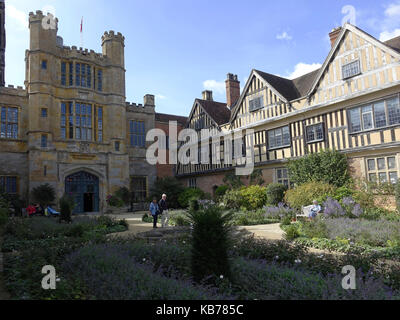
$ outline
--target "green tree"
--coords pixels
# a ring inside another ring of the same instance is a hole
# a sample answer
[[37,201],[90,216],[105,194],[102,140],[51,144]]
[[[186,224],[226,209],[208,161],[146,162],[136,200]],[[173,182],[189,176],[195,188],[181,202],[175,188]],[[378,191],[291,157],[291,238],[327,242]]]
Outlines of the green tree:
[[167,177],[165,178],[157,179],[153,187],[150,191],[151,198],[155,197],[160,200],[163,194],[167,194],[167,199],[169,208],[180,208],[178,200],[179,196],[185,189],[181,182],[174,177]]
[[276,206],[283,201],[285,194],[288,188],[282,184],[274,183],[269,185],[266,188],[267,199],[267,203],[270,205]]
[[327,183],[339,187],[347,184],[350,180],[348,169],[347,157],[338,151],[334,150],[325,150],[318,153],[311,154],[299,159],[289,161],[288,165],[290,180],[297,185],[301,185],[313,181]]
[[178,199],[179,205],[183,208],[188,208],[191,200],[198,200],[203,199],[205,198],[205,194],[201,189],[195,188],[187,188],[179,195]]
[[33,201],[38,203],[43,206],[47,206],[53,204],[56,198],[54,189],[50,184],[46,183],[46,184],[41,185],[33,189],[31,193]]
[[230,221],[232,220],[233,213],[228,213],[224,214],[222,210],[215,205],[206,209],[200,210],[193,210],[188,213],[188,217],[193,227],[191,242],[192,242],[191,263],[192,275],[195,281],[200,282],[206,278],[212,276],[219,278],[221,276],[228,279],[231,277],[231,271],[228,252],[231,243],[230,239],[231,229]]

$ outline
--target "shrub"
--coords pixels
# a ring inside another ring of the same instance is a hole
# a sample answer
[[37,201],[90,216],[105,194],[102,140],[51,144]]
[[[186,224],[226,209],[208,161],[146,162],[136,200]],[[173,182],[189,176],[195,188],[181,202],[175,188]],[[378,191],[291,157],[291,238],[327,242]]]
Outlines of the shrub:
[[228,213],[224,214],[220,208],[215,206],[207,209],[197,211],[193,211],[188,214],[189,219],[193,226],[192,237],[192,243],[191,264],[192,274],[195,281],[199,282],[210,276],[215,276],[219,278],[222,274],[225,278],[229,279],[231,275],[230,266],[228,256],[228,252],[230,245],[230,221],[232,218],[232,213]]
[[8,210],[4,208],[0,208],[0,226],[2,226],[6,224],[8,220]]
[[242,194],[240,189],[232,189],[227,191],[222,200],[223,203],[225,207],[229,209],[233,209],[237,210],[240,209],[243,203],[243,199]]
[[266,187],[267,198],[267,202],[269,205],[276,206],[283,201],[286,192],[288,188],[282,184],[274,183],[275,184],[271,184]]
[[120,248],[105,245],[83,248],[72,254],[67,257],[65,262],[63,268],[67,274],[74,274],[85,286],[93,298],[103,300],[197,300],[220,299],[220,297],[203,287],[199,286],[194,286],[188,281],[164,277],[161,270],[154,272],[148,272],[154,267],[150,264],[142,264],[134,262],[128,251]]
[[283,203],[279,203],[278,206],[274,207],[266,207],[262,208],[265,210],[266,217],[273,218],[281,219],[288,218],[291,222],[291,219],[296,218],[296,211],[293,209],[289,207],[284,205]]
[[400,182],[398,182],[395,187],[395,195],[396,201],[397,209],[400,213]]
[[167,194],[168,198],[168,205],[170,209],[176,209],[181,207],[179,203],[178,199],[180,195],[185,189],[181,182],[174,177],[167,177],[165,178],[157,179],[154,184],[153,188],[150,190],[150,194],[151,198],[155,197],[160,198],[162,194]]
[[396,221],[400,221],[400,214],[382,208],[374,207],[370,207],[366,209],[365,209],[361,215],[360,218],[367,220],[376,220],[374,221],[381,220]]
[[280,219],[279,217],[274,216],[270,216],[266,213],[264,209],[259,209],[261,210],[251,211],[243,211],[235,212],[234,216],[233,217],[232,224],[236,226],[244,226],[261,225],[265,224],[278,223]]
[[328,232],[327,227],[325,222],[326,221],[319,218],[316,218],[309,222],[307,222],[301,223],[300,232],[303,235],[309,238],[327,238],[328,236]]
[[386,220],[376,221],[370,221],[359,219],[339,218],[337,219],[327,219],[325,222],[327,229],[327,238],[332,239],[346,239],[350,242],[365,244],[378,247],[379,246],[384,247],[388,245],[388,241],[400,241],[400,222],[384,221]]
[[129,190],[129,189],[125,187],[122,187],[116,191],[115,196],[121,200],[125,205],[129,205],[132,199],[132,194]]
[[191,200],[198,200],[204,197],[205,196],[204,192],[200,189],[196,188],[185,188],[185,189],[178,198],[179,203],[182,208],[188,208]]
[[256,185],[255,186],[243,187],[240,191],[241,196],[243,203],[242,201],[242,206],[248,210],[256,210],[262,208],[267,202],[267,196],[266,189],[267,188]]
[[53,187],[51,185],[47,184],[43,184],[33,189],[31,193],[33,201],[38,203],[44,207],[52,204],[55,200],[55,191]]
[[351,180],[348,171],[348,165],[346,156],[338,151],[326,150],[319,153],[311,154],[299,159],[289,161],[288,166],[291,182],[300,185],[315,181],[333,185],[337,187],[341,187]]
[[343,186],[336,189],[336,190],[333,198],[339,201],[340,201],[344,198],[351,197],[355,194],[355,192],[354,188],[351,188],[347,186]]
[[215,191],[215,195],[217,199],[222,198],[226,193],[229,189],[229,186],[225,185],[224,185],[217,187]]
[[290,225],[285,228],[285,233],[284,238],[289,241],[291,241],[299,237],[300,235],[298,228],[298,226],[294,225]]
[[61,198],[59,203],[60,207],[60,222],[64,221],[68,223],[69,223],[73,220],[71,218],[72,211],[71,207],[71,203],[66,196],[65,196]]
[[303,207],[308,206],[312,204],[313,200],[317,200],[319,203],[323,203],[328,197],[333,197],[335,193],[335,187],[331,185],[324,183],[314,182],[310,182],[292,189],[288,190],[285,195],[285,200],[290,206],[299,210]]
[[118,197],[114,195],[109,195],[106,200],[108,205],[111,207],[120,208],[124,206],[124,202]]
[[142,222],[149,223],[153,223],[153,219],[154,218],[150,217],[149,216],[147,213],[143,215],[142,218]]
[[353,200],[353,198],[349,197],[343,198],[340,202],[332,198],[328,197],[326,201],[323,203],[324,211],[324,215],[327,217],[334,218],[346,216],[350,218],[358,218],[362,215],[363,211],[360,205]]

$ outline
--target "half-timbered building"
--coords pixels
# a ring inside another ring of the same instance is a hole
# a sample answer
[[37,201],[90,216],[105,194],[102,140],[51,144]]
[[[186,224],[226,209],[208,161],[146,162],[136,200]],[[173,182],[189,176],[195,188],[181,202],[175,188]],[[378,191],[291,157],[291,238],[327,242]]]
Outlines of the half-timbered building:
[[[355,178],[381,182],[397,182],[399,176],[400,158],[400,37],[388,41],[382,42],[351,24],[347,24],[330,32],[332,48],[321,68],[296,79],[287,79],[257,70],[252,70],[243,91],[232,95],[232,90],[237,93],[237,85],[232,86],[232,75],[228,75],[227,86],[228,106],[212,104],[213,111],[198,107],[202,104],[196,100],[188,122],[191,127],[212,125],[225,134],[251,129],[255,131],[252,136],[255,166],[262,170],[264,180],[268,183],[276,182],[289,185],[290,181],[285,165],[289,159],[297,158],[326,149],[335,149],[347,154],[351,175]],[[187,185],[199,187],[211,193],[216,186],[223,184],[223,178],[227,172],[235,168],[236,161],[229,165],[179,165],[177,174]],[[230,113],[227,123],[219,123],[213,114],[217,109],[219,113]],[[238,97],[234,102],[231,97]]]

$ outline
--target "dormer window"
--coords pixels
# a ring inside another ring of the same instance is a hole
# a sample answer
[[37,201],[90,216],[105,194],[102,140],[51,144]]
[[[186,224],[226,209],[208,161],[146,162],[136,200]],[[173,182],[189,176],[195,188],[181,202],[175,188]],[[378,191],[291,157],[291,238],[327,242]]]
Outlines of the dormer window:
[[360,74],[361,74],[360,62],[359,60],[349,63],[342,66],[342,72],[343,80],[356,76]]

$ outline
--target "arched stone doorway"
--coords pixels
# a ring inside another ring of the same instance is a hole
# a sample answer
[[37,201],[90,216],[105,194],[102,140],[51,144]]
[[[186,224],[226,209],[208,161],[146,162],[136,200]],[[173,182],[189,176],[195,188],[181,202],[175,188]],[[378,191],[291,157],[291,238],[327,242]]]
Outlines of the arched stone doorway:
[[67,176],[65,180],[65,189],[66,193],[74,198],[75,202],[74,214],[93,212],[99,212],[99,178],[94,175],[84,171],[81,171],[68,176]]

